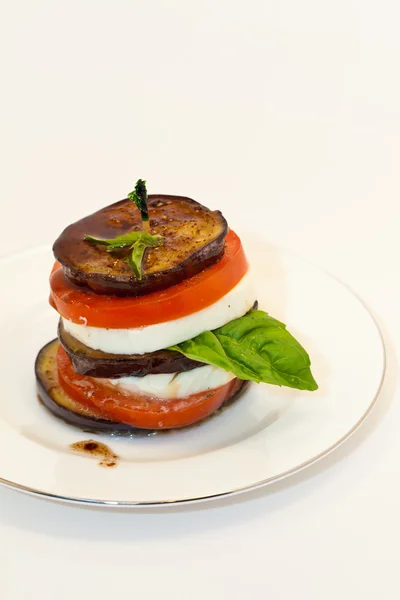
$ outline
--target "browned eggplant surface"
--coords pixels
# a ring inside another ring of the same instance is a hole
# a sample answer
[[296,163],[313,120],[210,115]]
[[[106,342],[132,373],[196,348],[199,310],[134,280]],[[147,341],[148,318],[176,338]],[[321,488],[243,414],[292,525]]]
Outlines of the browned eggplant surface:
[[99,378],[116,378],[128,376],[135,376],[139,377],[151,374],[161,374],[182,372],[205,366],[204,364],[190,359],[180,353],[167,350],[161,350],[141,355],[123,355],[109,354],[89,347],[79,341],[66,331],[60,319],[58,331],[60,341],[71,360],[76,373]]
[[55,242],[53,249],[56,258],[63,266],[66,276],[75,284],[89,288],[97,293],[121,296],[138,296],[161,290],[179,283],[218,261],[223,256],[224,242],[228,228],[227,223],[220,211],[212,211],[193,200],[185,197],[162,195],[149,195],[148,205],[151,233],[163,235],[164,243],[161,247],[147,249],[142,264],[142,280],[137,279],[125,259],[129,251],[123,249],[117,252],[108,253],[105,246],[92,243],[84,239],[84,234],[103,239],[109,239],[142,229],[140,211],[131,200],[127,199],[118,202],[88,216],[67,227]]
[[59,384],[56,361],[56,355],[59,345],[59,340],[53,340],[41,349],[37,357],[35,364],[35,370],[38,396],[43,405],[56,416],[68,423],[77,426],[86,431],[123,432],[137,431],[137,429],[129,425],[113,422],[100,417],[94,412],[79,403],[66,394]]

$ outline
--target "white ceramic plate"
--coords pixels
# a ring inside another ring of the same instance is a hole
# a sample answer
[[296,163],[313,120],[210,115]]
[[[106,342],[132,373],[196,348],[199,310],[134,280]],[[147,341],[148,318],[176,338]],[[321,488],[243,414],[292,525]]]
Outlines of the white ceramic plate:
[[[8,283],[2,286],[0,324],[1,328],[0,369],[0,482],[19,490],[57,499],[105,505],[151,505],[202,500],[235,493],[271,483],[296,472],[318,460],[337,447],[351,435],[368,414],[378,395],[384,372],[384,349],[378,328],[365,307],[348,288],[319,269],[291,254],[252,241],[245,246],[257,282],[259,306],[284,322],[310,353],[314,375],[320,386],[317,392],[311,393],[252,383],[247,392],[232,406],[204,423],[186,430],[130,439],[86,434],[56,419],[39,404],[36,398],[33,368],[35,357],[41,346],[56,336],[57,315],[48,305],[48,276],[53,259],[49,248],[41,248],[0,260],[0,280]],[[71,444],[88,438],[103,441],[120,457],[120,464],[111,470],[100,467],[97,459],[75,453],[70,448]]]

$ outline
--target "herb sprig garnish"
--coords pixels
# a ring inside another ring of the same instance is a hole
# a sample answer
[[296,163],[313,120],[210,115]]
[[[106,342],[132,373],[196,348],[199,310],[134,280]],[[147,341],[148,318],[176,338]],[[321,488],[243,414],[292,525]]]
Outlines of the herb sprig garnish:
[[150,234],[150,225],[147,204],[147,197],[146,182],[140,179],[136,183],[134,191],[128,194],[128,198],[136,204],[140,211],[142,220],[143,231],[135,231],[110,239],[104,239],[96,238],[84,233],[84,238],[88,241],[95,244],[107,246],[107,252],[112,252],[120,250],[128,247],[131,251],[128,257],[123,259],[128,263],[138,280],[142,280],[142,262],[145,250],[148,248],[153,248],[161,246],[164,242],[164,238],[160,235],[154,235]]
[[128,194],[128,198],[132,200],[136,205],[139,209],[141,213],[142,222],[143,226],[143,230],[148,232],[150,231],[149,218],[147,204],[147,200],[148,198],[146,186],[146,181],[139,179],[136,183],[134,190]]

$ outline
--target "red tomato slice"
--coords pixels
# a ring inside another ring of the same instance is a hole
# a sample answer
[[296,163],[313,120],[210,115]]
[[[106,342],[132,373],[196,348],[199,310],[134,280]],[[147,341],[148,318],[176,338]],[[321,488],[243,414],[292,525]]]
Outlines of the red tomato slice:
[[50,280],[51,291],[50,304],[58,311],[61,316],[78,324],[84,323],[93,327],[118,329],[140,327],[168,321],[189,315],[213,304],[235,287],[249,268],[239,237],[231,230],[227,234],[224,255],[218,263],[204,270],[197,275],[165,290],[138,297],[120,297],[100,295],[84,291],[70,283],[64,274],[59,263],[55,264]]
[[94,410],[104,418],[121,423],[125,423],[142,429],[166,429],[183,427],[194,423],[205,418],[217,410],[232,395],[238,390],[242,382],[235,378],[225,385],[183,398],[169,400],[125,393],[117,390],[114,386],[101,383],[96,379],[74,373],[72,364],[64,349],[60,346],[57,353],[57,360],[59,383],[67,394],[82,405]]

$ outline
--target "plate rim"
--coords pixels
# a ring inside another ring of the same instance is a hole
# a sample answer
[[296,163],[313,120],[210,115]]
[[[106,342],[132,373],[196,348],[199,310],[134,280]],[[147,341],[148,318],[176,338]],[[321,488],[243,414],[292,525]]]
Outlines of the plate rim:
[[[372,411],[380,394],[385,379],[387,363],[387,355],[384,337],[377,320],[365,301],[348,284],[319,265],[289,249],[268,242],[264,242],[276,251],[289,255],[301,261],[322,272],[347,290],[362,306],[369,316],[378,334],[382,351],[383,364],[379,385],[371,402],[363,414],[347,433],[326,449],[308,460],[284,472],[248,485],[242,486],[218,493],[188,498],[181,498],[155,501],[151,500],[109,500],[64,496],[60,494],[56,494],[14,482],[0,477],[0,486],[31,496],[48,499],[57,502],[81,506],[92,506],[108,508],[131,508],[179,506],[183,505],[207,502],[256,490],[278,482],[300,472],[318,462],[330,454],[350,438],[356,432]],[[52,250],[50,244],[41,244],[15,252],[8,253],[0,257],[0,264],[33,252]]]

